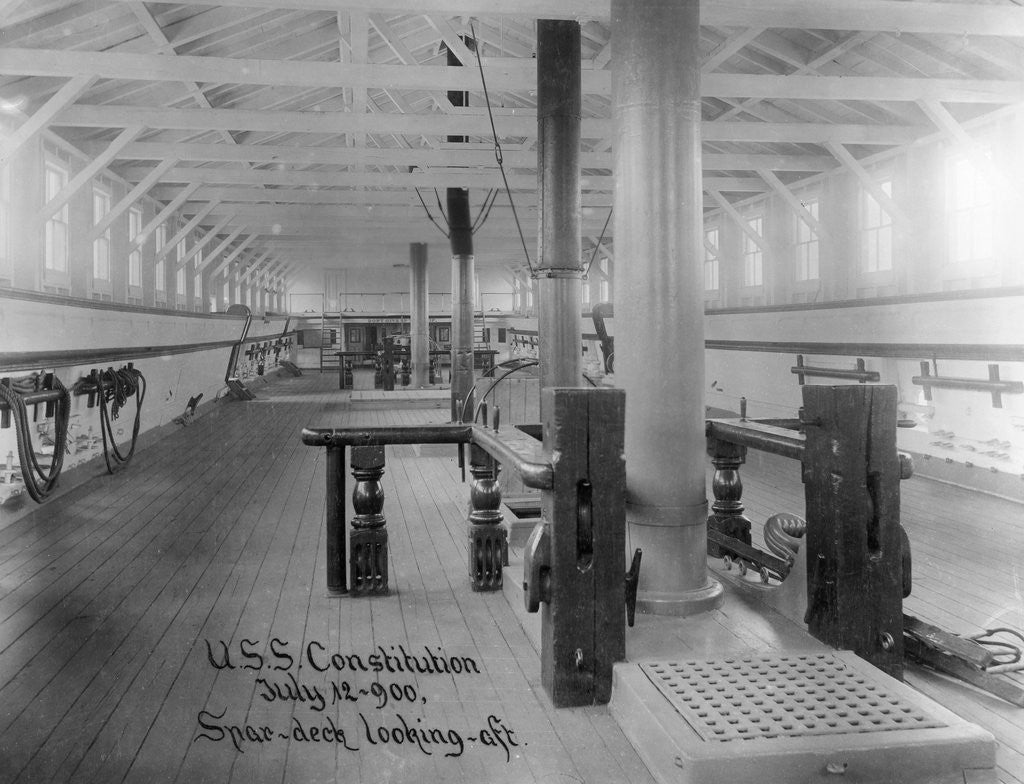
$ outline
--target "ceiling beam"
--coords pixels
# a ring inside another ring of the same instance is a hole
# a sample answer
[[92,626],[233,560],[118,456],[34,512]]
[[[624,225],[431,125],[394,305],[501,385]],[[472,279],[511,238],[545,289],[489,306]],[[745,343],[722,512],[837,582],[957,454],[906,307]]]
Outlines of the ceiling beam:
[[757,172],[765,181],[774,190],[802,221],[814,231],[817,236],[822,237],[826,234],[820,221],[811,213],[797,196],[770,170],[761,169]]
[[826,145],[830,151],[844,166],[852,172],[880,206],[895,220],[906,224],[908,218],[896,202],[886,193],[872,175],[856,160],[852,154],[841,145],[837,144]]
[[218,204],[218,202],[210,202],[200,211],[164,245],[164,247],[155,253],[154,263],[158,263],[170,254],[177,246],[180,242],[184,240],[191,231],[197,227]]
[[[207,245],[228,226],[234,216],[229,216],[224,218],[190,247],[180,261],[176,259],[173,265],[175,272],[183,268]],[[238,233],[241,233],[243,227],[238,229]]]
[[[810,3],[805,0],[761,0],[757,4],[744,0],[704,0],[701,5],[701,24],[719,27],[751,27],[842,30],[871,30],[954,35],[995,35],[1024,37],[1024,8],[1014,5],[985,5],[917,0],[816,0]],[[609,20],[611,0],[190,0],[190,4],[228,7],[315,10],[331,12],[357,10],[409,15],[431,14],[591,20]]]
[[[242,186],[218,186],[193,183],[188,186],[195,202],[204,202],[214,199],[230,202],[240,202],[278,204],[393,205],[419,206],[419,202],[414,193],[407,190],[382,191],[378,190],[341,190],[284,188],[264,189]],[[755,177],[705,177],[703,181],[707,187],[722,191],[744,193],[763,193],[769,189],[762,179]],[[164,202],[176,198],[181,190],[180,185],[166,184],[155,187],[150,195]],[[584,195],[583,207],[606,209],[610,206],[610,197],[598,193]],[[518,209],[535,210],[538,204],[527,195],[525,200],[516,204]],[[499,212],[508,208],[507,199],[499,199],[493,208]]]
[[251,234],[221,261],[221,262],[211,273],[212,278],[216,277],[229,266],[248,245],[255,241],[258,236],[257,234]]
[[[453,66],[416,66],[189,56],[176,56],[15,48],[0,49],[0,72],[15,76],[93,77],[155,81],[191,81],[218,84],[251,84],[302,87],[374,87],[429,90],[480,90],[479,74],[468,68]],[[770,99],[900,101],[934,100],[964,103],[1012,103],[1024,100],[1024,81],[847,76],[762,75],[710,73],[702,77],[702,95]],[[494,91],[511,91],[536,89],[536,61],[518,58],[489,58],[488,86]],[[582,70],[583,93],[611,95],[611,71],[586,69]]]
[[745,235],[749,237],[758,247],[762,252],[767,254],[769,252],[765,238],[760,235],[751,227],[749,223],[739,212],[722,194],[716,191],[707,191],[712,198],[723,211],[728,214]]
[[720,43],[715,48],[701,64],[701,72],[710,74],[732,56],[741,50],[761,34],[765,29],[757,27],[741,30],[726,38]]
[[37,218],[41,221],[46,221],[58,211],[87,183],[100,173],[115,157],[120,150],[142,132],[143,126],[135,125],[124,129],[104,150],[101,154],[91,161],[59,192],[37,212]]
[[236,229],[220,242],[210,253],[205,255],[202,264],[197,267],[196,274],[202,271],[208,266],[243,232],[245,227],[244,226]]
[[91,243],[97,238],[109,227],[131,206],[150,190],[160,178],[165,173],[177,163],[176,159],[169,158],[159,162],[147,176],[142,180],[103,217],[99,222],[95,224],[86,238],[86,243]]
[[39,132],[47,127],[60,112],[77,100],[95,81],[94,77],[81,76],[71,78],[43,105],[0,143],[0,165],[5,164],[16,151]]
[[[353,132],[425,136],[468,135],[490,137],[489,119],[484,111],[461,111],[457,114],[368,114],[359,118],[347,112],[329,112],[218,109],[204,110],[118,105],[72,105],[59,115],[53,125],[64,126],[110,128],[130,123],[142,124],[149,128],[204,131],[229,129],[292,133],[340,134]],[[911,143],[932,129],[922,126],[860,125],[854,124],[742,122],[707,121],[702,123],[703,141],[743,141],[813,143],[836,141],[841,143],[883,145]],[[535,137],[537,130],[536,111],[517,110],[516,115],[495,113],[499,135]],[[584,138],[606,138],[612,131],[612,120],[584,118],[581,123]]]
[[161,225],[196,191],[201,187],[201,183],[191,183],[175,196],[172,201],[162,208],[158,213],[142,230],[132,243],[128,251],[133,251],[142,246],[153,232]]
[[[292,145],[232,145],[177,142],[136,142],[126,146],[117,153],[119,159],[159,160],[173,157],[182,161],[205,162],[240,162],[303,165],[355,165],[400,167],[417,166],[421,168],[460,166],[489,169],[498,167],[492,151],[481,149],[439,149],[323,147]],[[518,169],[536,169],[537,153],[527,150],[509,150],[503,154],[505,166]],[[613,160],[612,153],[594,153],[580,152],[580,167],[584,169],[611,169]],[[822,156],[766,156],[778,160],[788,159],[794,162],[783,165],[812,165],[814,170],[820,168]],[[716,165],[704,164],[706,169],[721,168],[720,162],[744,158],[741,154],[707,152]],[[85,143],[80,146],[87,154],[100,153],[99,144]]]
[[[163,177],[163,182],[225,184],[364,187],[397,188],[469,187],[488,189],[502,186],[494,169],[477,168],[464,170],[454,166],[423,171],[357,172],[264,169],[252,170],[206,167],[178,167],[170,169]],[[836,167],[829,156],[797,156],[733,153],[719,154],[709,153],[702,156],[704,169],[710,171],[752,171],[763,168],[779,171],[822,172]],[[581,184],[583,191],[601,190],[610,191],[615,186],[610,175],[584,175]],[[512,175],[507,179],[512,190],[535,191],[537,186],[536,176]],[[149,167],[127,167],[119,173],[129,181],[138,182],[150,172]]]

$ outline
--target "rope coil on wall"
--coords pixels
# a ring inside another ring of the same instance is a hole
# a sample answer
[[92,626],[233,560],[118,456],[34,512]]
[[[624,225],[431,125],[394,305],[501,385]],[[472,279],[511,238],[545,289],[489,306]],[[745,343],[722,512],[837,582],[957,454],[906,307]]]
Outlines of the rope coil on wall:
[[[41,372],[29,376],[7,380],[0,384],[0,402],[5,403],[13,415],[20,467],[26,490],[34,501],[41,504],[54,489],[61,472],[67,447],[67,439],[70,414],[70,392],[54,374]],[[45,402],[49,411],[52,406],[54,422],[54,438],[53,451],[48,469],[41,465],[33,445],[31,427],[25,398],[30,394],[53,392],[38,402]]]
[[[113,474],[129,461],[134,454],[141,425],[141,412],[146,389],[145,376],[130,364],[116,371],[111,367],[104,371],[93,370],[88,380],[82,379],[85,383],[93,385],[93,391],[98,393],[100,409],[100,420],[104,459],[109,473]],[[112,421],[119,418],[120,412],[131,396],[135,396],[136,408],[130,446],[127,453],[122,453],[115,441],[113,430]]]

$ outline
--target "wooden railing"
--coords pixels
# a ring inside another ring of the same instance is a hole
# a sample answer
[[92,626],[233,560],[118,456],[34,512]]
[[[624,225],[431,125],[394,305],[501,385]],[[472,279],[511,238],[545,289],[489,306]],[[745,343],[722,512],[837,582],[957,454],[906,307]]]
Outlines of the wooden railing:
[[888,673],[901,678],[903,663],[903,628],[902,599],[906,594],[904,566],[904,536],[900,524],[899,481],[912,471],[896,450],[897,407],[895,386],[803,386],[803,406],[800,421],[707,420],[707,450],[715,469],[712,485],[714,500],[709,518],[709,555],[728,554],[757,565],[761,556],[752,546],[749,521],[744,514],[739,470],[750,448],[800,460],[806,505],[807,611],[805,620],[812,635],[837,648],[850,649]]
[[[515,473],[526,487],[541,490],[543,517],[532,538],[523,577],[528,608],[542,613],[542,681],[556,706],[604,703],[610,699],[612,664],[625,657],[624,574],[625,535],[623,438],[625,393],[614,389],[543,389],[545,417],[542,442],[515,427],[460,423],[415,426],[307,428],[302,431],[302,443],[327,450],[326,490],[327,586],[331,594],[357,596],[388,594],[388,537],[381,478],[385,469],[384,446],[404,444],[468,444],[471,481],[468,518],[468,576],[473,591],[501,590],[503,568],[507,563],[507,535],[500,510],[501,492],[496,480],[500,469]],[[345,535],[346,449],[355,483],[351,498],[354,512],[348,541]]]

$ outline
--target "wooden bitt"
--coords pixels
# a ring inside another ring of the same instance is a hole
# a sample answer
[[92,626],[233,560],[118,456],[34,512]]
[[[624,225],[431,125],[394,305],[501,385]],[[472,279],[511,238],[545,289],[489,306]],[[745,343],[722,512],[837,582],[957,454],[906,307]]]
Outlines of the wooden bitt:
[[351,469],[356,482],[353,492],[353,506],[355,513],[351,523],[350,548],[351,592],[354,596],[380,595],[388,593],[388,557],[386,519],[382,512],[384,500],[384,495],[380,480],[384,472],[385,459],[383,446],[359,446],[351,448]]
[[[708,527],[748,545],[752,544],[750,531],[752,522],[744,515],[744,507],[741,500],[743,487],[739,471],[739,467],[745,462],[747,447],[719,440],[713,437],[707,437],[707,452],[715,469],[712,481],[712,490],[714,499],[708,519]],[[710,538],[707,547],[708,556],[722,557],[723,553],[720,546]]]
[[904,641],[902,606],[902,550],[899,520],[900,468],[896,446],[897,395],[895,386],[815,386],[803,387],[806,441],[803,469],[807,515],[808,610],[805,618],[810,632],[825,643],[841,649],[849,649],[894,677],[902,678]]
[[470,493],[468,521],[469,547],[468,559],[470,584],[474,591],[492,591],[501,590],[503,582],[503,566],[508,563],[507,546],[507,530],[502,526],[503,516],[499,510],[501,502],[501,490],[497,480],[497,465],[484,449],[475,443],[470,448],[470,472],[473,478]]
[[544,388],[544,453],[554,456],[553,489],[542,492],[542,515],[549,527],[550,543],[545,554],[550,563],[548,600],[542,604],[542,682],[555,707],[608,703],[611,697],[612,665],[625,658],[624,588],[625,516],[625,486],[624,443],[625,393],[619,389]]

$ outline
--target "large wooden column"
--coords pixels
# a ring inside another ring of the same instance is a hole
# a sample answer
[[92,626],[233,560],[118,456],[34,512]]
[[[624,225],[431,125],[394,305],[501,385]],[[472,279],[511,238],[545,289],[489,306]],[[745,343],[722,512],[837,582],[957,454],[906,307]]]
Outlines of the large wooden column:
[[637,604],[640,611],[684,616],[713,608],[721,602],[722,586],[709,579],[706,564],[706,517],[704,413],[704,346],[702,260],[702,199],[700,141],[699,1],[695,0],[612,0],[612,43],[615,198],[615,359],[617,384],[626,390],[626,440],[628,547],[644,549]]
[[429,293],[427,263],[427,243],[411,243],[410,248],[410,356],[411,374],[410,383],[413,388],[427,387],[429,381]]
[[[472,396],[474,381],[473,358],[473,289],[475,277],[475,262],[468,188],[448,188],[446,194],[452,265],[451,387],[451,417],[453,422],[460,420],[462,411],[466,411],[471,418],[473,411],[473,402],[466,399]],[[468,92],[448,91],[447,96],[454,107],[468,106]],[[446,47],[448,66],[462,65],[455,53]],[[466,137],[448,135],[448,143],[460,143],[468,141]],[[475,42],[464,39],[468,46],[475,46]]]
[[537,274],[539,300],[538,321],[541,388],[582,385],[582,341],[580,328],[582,271],[581,264],[580,219],[581,209],[579,162],[581,107],[581,36],[579,23],[574,21],[539,20],[537,24],[538,116],[538,180],[540,231]]

